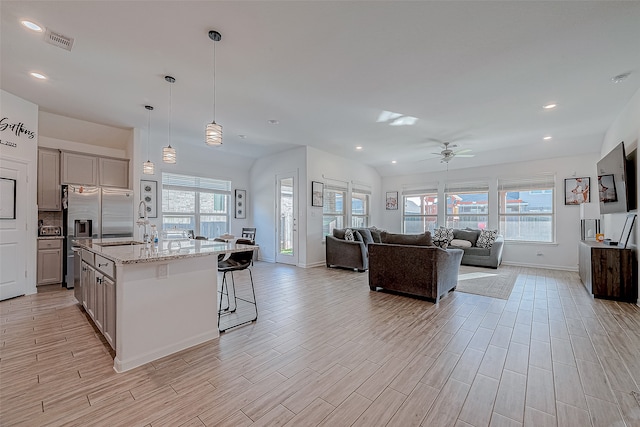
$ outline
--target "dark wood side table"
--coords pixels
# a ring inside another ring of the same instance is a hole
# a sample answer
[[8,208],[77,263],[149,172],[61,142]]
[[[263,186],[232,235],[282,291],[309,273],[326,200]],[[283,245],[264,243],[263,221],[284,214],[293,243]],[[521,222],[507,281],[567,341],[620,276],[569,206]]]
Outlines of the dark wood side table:
[[579,246],[579,272],[581,280],[587,289],[594,297],[636,303],[638,296],[637,267],[637,260],[633,250],[621,248],[594,241],[580,241]]

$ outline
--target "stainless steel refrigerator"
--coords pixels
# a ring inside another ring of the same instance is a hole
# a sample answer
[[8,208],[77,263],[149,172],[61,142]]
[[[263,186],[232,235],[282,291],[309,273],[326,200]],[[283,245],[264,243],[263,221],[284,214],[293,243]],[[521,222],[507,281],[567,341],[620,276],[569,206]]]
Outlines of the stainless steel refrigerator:
[[82,239],[124,237],[132,237],[134,228],[134,194],[132,190],[74,185],[63,186],[64,231],[66,254],[65,284],[67,288],[74,288],[74,257],[73,248],[75,239]]

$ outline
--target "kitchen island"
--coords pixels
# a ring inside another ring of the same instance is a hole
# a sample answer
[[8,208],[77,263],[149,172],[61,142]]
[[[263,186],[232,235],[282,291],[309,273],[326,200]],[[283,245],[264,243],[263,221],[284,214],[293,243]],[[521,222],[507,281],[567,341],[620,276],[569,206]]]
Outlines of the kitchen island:
[[157,247],[141,244],[130,239],[88,239],[75,242],[81,251],[82,266],[80,286],[75,292],[78,299],[111,346],[115,348],[114,371],[123,372],[184,349],[218,337],[219,333],[217,325],[218,307],[218,286],[217,269],[218,255],[255,250],[256,246],[224,242],[205,241],[199,240],[161,241]]

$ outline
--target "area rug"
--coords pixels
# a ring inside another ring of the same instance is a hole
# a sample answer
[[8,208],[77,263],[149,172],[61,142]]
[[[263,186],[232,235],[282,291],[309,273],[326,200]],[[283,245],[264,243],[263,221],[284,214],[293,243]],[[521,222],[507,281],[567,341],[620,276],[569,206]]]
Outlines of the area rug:
[[462,265],[459,270],[458,281],[456,291],[480,295],[502,299],[508,299],[512,291],[521,268],[513,266],[501,266],[497,269],[466,266]]

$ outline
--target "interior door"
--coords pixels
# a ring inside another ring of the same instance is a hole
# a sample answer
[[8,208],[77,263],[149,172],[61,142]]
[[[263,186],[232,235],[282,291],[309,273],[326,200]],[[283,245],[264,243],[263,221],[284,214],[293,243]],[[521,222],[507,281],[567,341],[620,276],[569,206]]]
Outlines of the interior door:
[[298,244],[297,221],[298,217],[297,196],[297,189],[296,185],[297,177],[297,172],[276,175],[277,186],[276,245],[276,263],[282,263],[296,265],[298,264]]
[[5,159],[0,159],[0,200],[0,239],[0,301],[25,294],[27,288],[26,275],[27,218],[26,202],[27,188],[27,169],[26,164],[20,163]]

